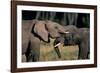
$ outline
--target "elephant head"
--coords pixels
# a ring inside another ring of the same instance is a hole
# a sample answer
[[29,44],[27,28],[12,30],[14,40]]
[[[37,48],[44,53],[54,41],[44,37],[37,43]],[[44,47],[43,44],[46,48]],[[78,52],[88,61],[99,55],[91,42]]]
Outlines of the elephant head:
[[67,45],[75,45],[77,42],[77,45],[80,41],[81,37],[79,34],[78,29],[76,26],[72,25],[69,25],[64,27],[68,33],[68,31],[71,33],[66,34],[64,44]]
[[42,40],[46,42],[50,42],[49,38],[52,37],[50,38],[55,38],[60,36],[61,34],[65,34],[66,32],[64,28],[64,27],[57,23],[52,21],[46,20],[48,21],[37,21],[37,23],[33,26],[32,30],[32,34],[33,33],[37,36]]

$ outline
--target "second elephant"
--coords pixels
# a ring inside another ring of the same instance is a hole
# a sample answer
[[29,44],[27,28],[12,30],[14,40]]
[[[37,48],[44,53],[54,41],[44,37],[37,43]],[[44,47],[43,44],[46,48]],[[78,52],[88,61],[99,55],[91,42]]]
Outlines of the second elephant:
[[[60,42],[61,43],[63,41],[64,39],[64,46],[73,45],[78,45],[79,49],[78,55],[78,59],[88,59],[89,58],[89,54],[90,48],[89,50],[90,46],[90,41],[89,43],[90,39],[89,41],[90,38],[89,33],[90,35],[89,31],[90,33],[89,28],[77,28],[76,26],[72,25],[67,25],[69,26],[64,26],[64,28],[65,28],[67,32],[70,32],[64,36],[60,36],[63,37],[59,40],[62,40],[62,41],[59,41],[59,43],[55,45],[57,45],[58,46]],[[58,39],[59,38],[56,38],[55,43]],[[60,54],[59,52],[58,54]],[[60,56],[61,58],[61,55]]]

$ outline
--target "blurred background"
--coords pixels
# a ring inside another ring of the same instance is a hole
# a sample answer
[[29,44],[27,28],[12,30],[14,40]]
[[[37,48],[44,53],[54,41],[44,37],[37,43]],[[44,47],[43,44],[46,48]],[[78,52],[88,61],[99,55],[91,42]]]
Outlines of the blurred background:
[[89,28],[90,26],[90,14],[86,13],[74,13],[68,12],[70,13],[66,12],[65,13],[63,12],[53,12],[39,11],[29,11],[23,10],[22,13],[22,19],[25,20],[30,20],[34,19],[43,20],[50,20],[58,23],[62,25],[66,25],[64,26],[69,25],[74,25],[80,28],[82,27],[86,27]]

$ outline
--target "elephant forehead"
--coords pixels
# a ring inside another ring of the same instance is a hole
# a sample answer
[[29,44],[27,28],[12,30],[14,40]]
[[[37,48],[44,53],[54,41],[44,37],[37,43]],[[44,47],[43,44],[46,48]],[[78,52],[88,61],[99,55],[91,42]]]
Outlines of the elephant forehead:
[[58,29],[62,28],[60,24],[56,23],[57,22],[48,21],[46,24],[47,28],[50,29]]
[[49,28],[53,27],[52,28],[55,26],[54,23],[50,22],[48,22],[47,21],[46,26]]
[[48,31],[49,32],[56,32],[55,25],[49,23],[48,25],[46,22],[46,28]]
[[66,31],[64,27],[62,25],[58,24],[57,23],[56,27],[59,31],[64,32]]

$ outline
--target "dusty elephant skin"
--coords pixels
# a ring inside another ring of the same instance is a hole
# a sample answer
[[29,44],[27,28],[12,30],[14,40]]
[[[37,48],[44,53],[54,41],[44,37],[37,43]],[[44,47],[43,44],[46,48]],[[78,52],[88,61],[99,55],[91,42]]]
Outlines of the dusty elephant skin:
[[[63,43],[65,44],[62,46],[66,46],[70,45],[70,46],[74,45],[78,45],[79,49],[78,55],[78,59],[87,59],[90,57],[88,56],[89,54],[90,49],[89,40],[90,42],[89,37],[89,28],[77,28],[76,26],[72,25],[67,25],[69,26],[64,26],[65,30],[70,33],[65,34],[67,35],[61,36],[55,39],[54,43],[54,47],[57,52],[58,50],[59,58],[61,58],[61,56],[59,50],[57,48],[61,49],[59,47],[59,46],[62,42]],[[56,48],[55,46],[56,44]]]
[[65,30],[64,27],[63,27],[59,24],[58,23],[47,20],[48,21],[44,21],[40,20],[42,21],[36,20],[22,20],[22,54],[25,54],[26,56],[27,62],[34,61],[39,61],[40,49],[40,41],[42,41],[48,43],[50,42],[50,38],[54,38],[58,37],[62,34],[65,34]]

